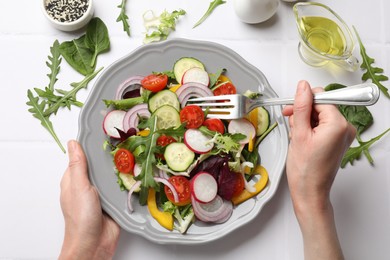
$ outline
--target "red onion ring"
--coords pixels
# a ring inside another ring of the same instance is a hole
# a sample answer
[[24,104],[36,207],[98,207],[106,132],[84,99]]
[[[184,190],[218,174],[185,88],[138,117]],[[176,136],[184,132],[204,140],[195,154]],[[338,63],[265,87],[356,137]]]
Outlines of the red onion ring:
[[175,202],[179,202],[179,197],[177,192],[173,185],[166,179],[158,177],[154,177],[154,180],[157,182],[163,183],[165,185],[171,190],[173,195],[174,199]]
[[176,96],[177,95],[182,108],[186,106],[186,104],[189,98],[202,97],[212,96],[214,95],[212,91],[207,86],[200,83],[192,82],[191,82],[183,84],[176,92]]
[[140,187],[141,183],[141,181],[137,181],[131,188],[128,193],[127,201],[127,205],[130,213],[134,212],[133,211],[133,208],[131,203],[131,199],[132,195],[134,192],[134,190],[138,189]]
[[123,120],[123,124],[124,132],[127,132],[130,128],[134,128],[138,131],[139,129],[137,128],[139,121],[139,116],[142,117],[150,117],[151,114],[146,103],[141,103],[143,104],[138,104],[133,107],[129,110],[126,113]]
[[158,170],[158,175],[160,178],[169,179],[169,176],[166,171],[165,171],[161,169]]
[[208,203],[200,203],[191,195],[191,200],[194,212],[197,218],[202,221],[205,222],[223,223],[229,219],[233,211],[233,206],[231,201],[226,200],[222,199],[218,194],[215,199]]
[[126,91],[132,90],[138,88],[132,85],[141,85],[141,80],[145,77],[141,76],[134,76],[129,78],[119,85],[116,92],[115,99],[118,100],[122,99],[123,96]]

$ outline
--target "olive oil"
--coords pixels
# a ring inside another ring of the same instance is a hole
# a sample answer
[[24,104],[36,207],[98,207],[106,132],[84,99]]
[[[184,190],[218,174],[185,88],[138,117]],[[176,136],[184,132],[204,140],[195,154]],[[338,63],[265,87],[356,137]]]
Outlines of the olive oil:
[[322,54],[327,55],[342,56],[346,49],[347,45],[345,36],[343,32],[337,23],[330,19],[324,17],[310,16],[301,17],[299,24],[302,35],[310,45],[311,47],[315,49]]

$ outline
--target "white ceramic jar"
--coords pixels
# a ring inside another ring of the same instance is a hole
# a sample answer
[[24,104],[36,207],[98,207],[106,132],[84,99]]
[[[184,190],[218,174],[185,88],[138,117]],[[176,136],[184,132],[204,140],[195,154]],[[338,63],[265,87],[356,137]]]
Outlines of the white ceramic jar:
[[260,23],[265,21],[271,18],[276,12],[279,4],[279,0],[233,0],[233,6],[236,14],[240,20],[246,23],[253,24]]

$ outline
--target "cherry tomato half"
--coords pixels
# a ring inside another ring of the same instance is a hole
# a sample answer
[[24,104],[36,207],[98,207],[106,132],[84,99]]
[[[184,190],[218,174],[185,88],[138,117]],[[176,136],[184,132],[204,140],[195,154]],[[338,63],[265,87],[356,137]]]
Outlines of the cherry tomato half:
[[203,124],[204,120],[204,113],[200,107],[195,105],[191,105],[184,107],[180,112],[180,119],[182,123],[186,122],[186,127],[187,129],[194,128],[198,128]]
[[168,76],[165,74],[152,74],[145,77],[141,80],[141,83],[142,87],[153,92],[157,92],[165,88],[168,82]]
[[224,134],[225,130],[224,124],[223,124],[222,120],[221,120],[217,118],[208,118],[210,119],[206,119],[203,123],[204,127],[205,125],[209,130],[219,132],[219,133]]
[[235,173],[237,178],[236,185],[234,190],[233,197],[236,196],[237,196],[244,190],[245,186],[244,180],[241,174],[242,173]]
[[[176,139],[171,136],[166,135],[162,135],[157,138],[156,145],[159,146],[164,147],[171,143],[176,142]],[[165,160],[164,155],[160,153],[157,153],[156,156],[158,158]]]
[[158,146],[162,146],[164,147],[171,143],[176,142],[176,139],[171,136],[166,135],[162,135],[158,137],[156,143]]
[[134,157],[132,153],[126,149],[122,148],[121,148],[115,153],[114,158],[114,160],[116,168],[122,173],[133,173],[134,165]]
[[226,82],[216,88],[213,92],[215,96],[224,95],[236,94],[237,92],[237,91],[234,85],[230,82]]
[[168,180],[174,187],[175,188],[179,198],[179,202],[175,202],[173,194],[171,190],[168,186],[164,186],[164,190],[167,197],[172,203],[178,206],[188,205],[191,201],[190,183],[188,179],[186,177],[182,176],[173,176],[168,179]]

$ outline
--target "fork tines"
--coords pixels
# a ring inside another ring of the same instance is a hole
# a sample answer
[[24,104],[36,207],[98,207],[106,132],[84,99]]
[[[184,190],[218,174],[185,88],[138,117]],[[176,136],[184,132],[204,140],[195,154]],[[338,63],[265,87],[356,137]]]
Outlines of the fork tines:
[[234,102],[232,102],[232,98],[236,95],[222,95],[220,96],[213,96],[207,97],[193,98],[188,100],[188,103],[192,105],[196,105],[202,108],[202,110],[207,111],[207,117],[210,118],[214,118],[227,119],[231,118],[230,111],[231,108],[234,108]]
[[[218,96],[213,96],[196,98],[192,98],[188,100],[189,103],[193,105],[196,105],[202,107],[225,107],[234,106],[234,104],[235,103],[231,102],[232,98],[236,95],[222,95]],[[216,102],[211,102],[213,101],[218,101]]]

